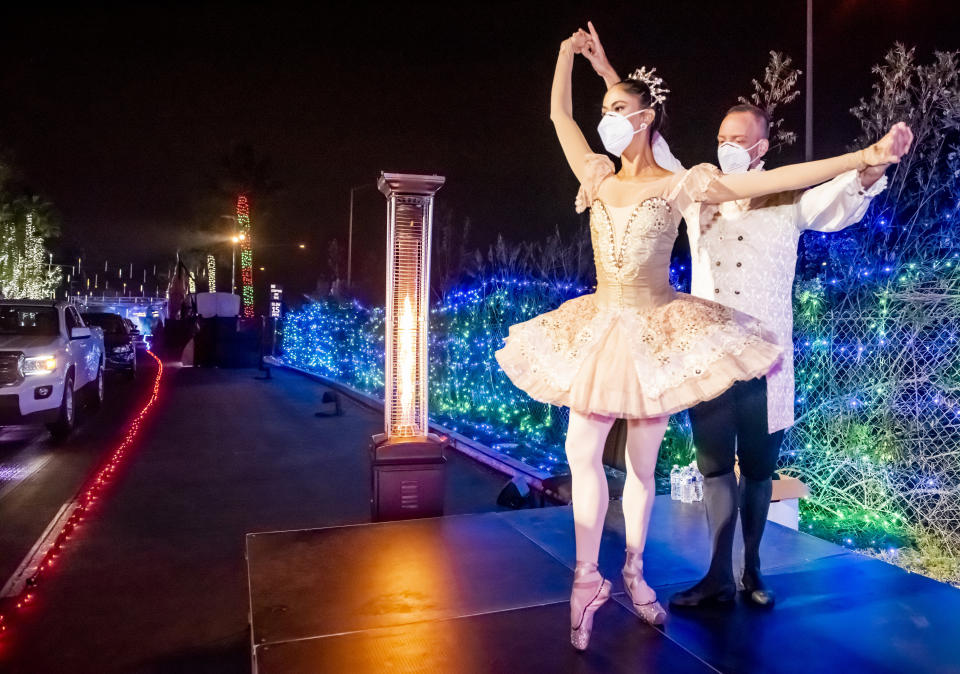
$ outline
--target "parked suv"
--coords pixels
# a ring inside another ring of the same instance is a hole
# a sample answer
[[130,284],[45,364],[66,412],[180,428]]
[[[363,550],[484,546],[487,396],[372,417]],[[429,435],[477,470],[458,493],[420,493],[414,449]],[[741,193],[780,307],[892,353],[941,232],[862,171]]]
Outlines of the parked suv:
[[102,330],[85,326],[76,308],[65,302],[22,300],[0,300],[0,425],[14,425],[40,423],[47,425],[55,439],[65,438],[75,426],[76,392],[87,394],[93,407],[99,407],[103,399],[104,342]]
[[129,332],[133,340],[134,347],[141,349],[146,350],[148,346],[144,337],[141,333],[138,323],[128,318],[123,318]]
[[128,323],[119,314],[102,312],[81,313],[83,319],[88,326],[95,326],[102,329],[104,338],[106,369],[122,371],[131,379],[135,377],[137,364],[135,335],[131,333]]

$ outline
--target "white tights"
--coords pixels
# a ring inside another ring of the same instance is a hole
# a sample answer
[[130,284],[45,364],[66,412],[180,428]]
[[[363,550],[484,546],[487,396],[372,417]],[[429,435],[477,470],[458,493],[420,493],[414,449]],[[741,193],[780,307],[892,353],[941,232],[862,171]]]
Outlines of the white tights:
[[[605,441],[615,419],[595,414],[584,414],[571,410],[565,446],[566,454],[572,477],[572,497],[574,517],[577,561],[598,563],[600,542],[609,498],[602,458]],[[664,436],[669,418],[629,419],[625,460],[627,472],[622,500],[627,548],[640,553],[643,549],[655,494],[654,473],[660,444]]]

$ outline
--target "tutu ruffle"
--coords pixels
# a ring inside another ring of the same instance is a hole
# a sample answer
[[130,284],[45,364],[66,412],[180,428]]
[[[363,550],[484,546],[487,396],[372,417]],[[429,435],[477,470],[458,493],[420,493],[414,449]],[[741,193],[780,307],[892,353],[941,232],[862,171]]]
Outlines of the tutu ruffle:
[[514,384],[538,401],[571,408],[581,412],[628,418],[645,418],[672,414],[718,396],[735,382],[765,375],[779,361],[781,350],[772,334],[765,332],[757,319],[719,304],[677,292],[675,298],[657,307],[614,309],[600,302],[593,293],[566,302],[555,310],[511,327],[504,348],[496,352],[497,361]]

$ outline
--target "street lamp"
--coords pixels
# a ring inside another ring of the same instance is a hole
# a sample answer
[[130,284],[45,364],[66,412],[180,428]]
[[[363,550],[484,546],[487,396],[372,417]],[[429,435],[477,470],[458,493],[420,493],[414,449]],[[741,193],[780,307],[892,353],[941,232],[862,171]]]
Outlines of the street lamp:
[[[245,239],[245,234],[241,231],[239,234],[231,237],[232,247],[231,270],[231,294],[236,294],[235,290],[235,267],[236,245]],[[238,226],[237,216],[231,215],[225,215],[219,215],[220,218],[232,220],[234,223],[234,227]]]

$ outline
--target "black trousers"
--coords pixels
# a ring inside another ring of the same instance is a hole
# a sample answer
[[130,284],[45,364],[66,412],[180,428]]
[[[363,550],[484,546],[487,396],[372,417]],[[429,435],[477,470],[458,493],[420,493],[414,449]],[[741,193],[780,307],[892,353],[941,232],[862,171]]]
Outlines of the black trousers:
[[739,457],[740,473],[753,481],[770,479],[775,471],[784,430],[769,434],[767,419],[766,378],[760,378],[747,381],[739,381],[717,398],[698,404],[689,410],[699,470],[706,477],[715,477],[734,471],[735,457]]

